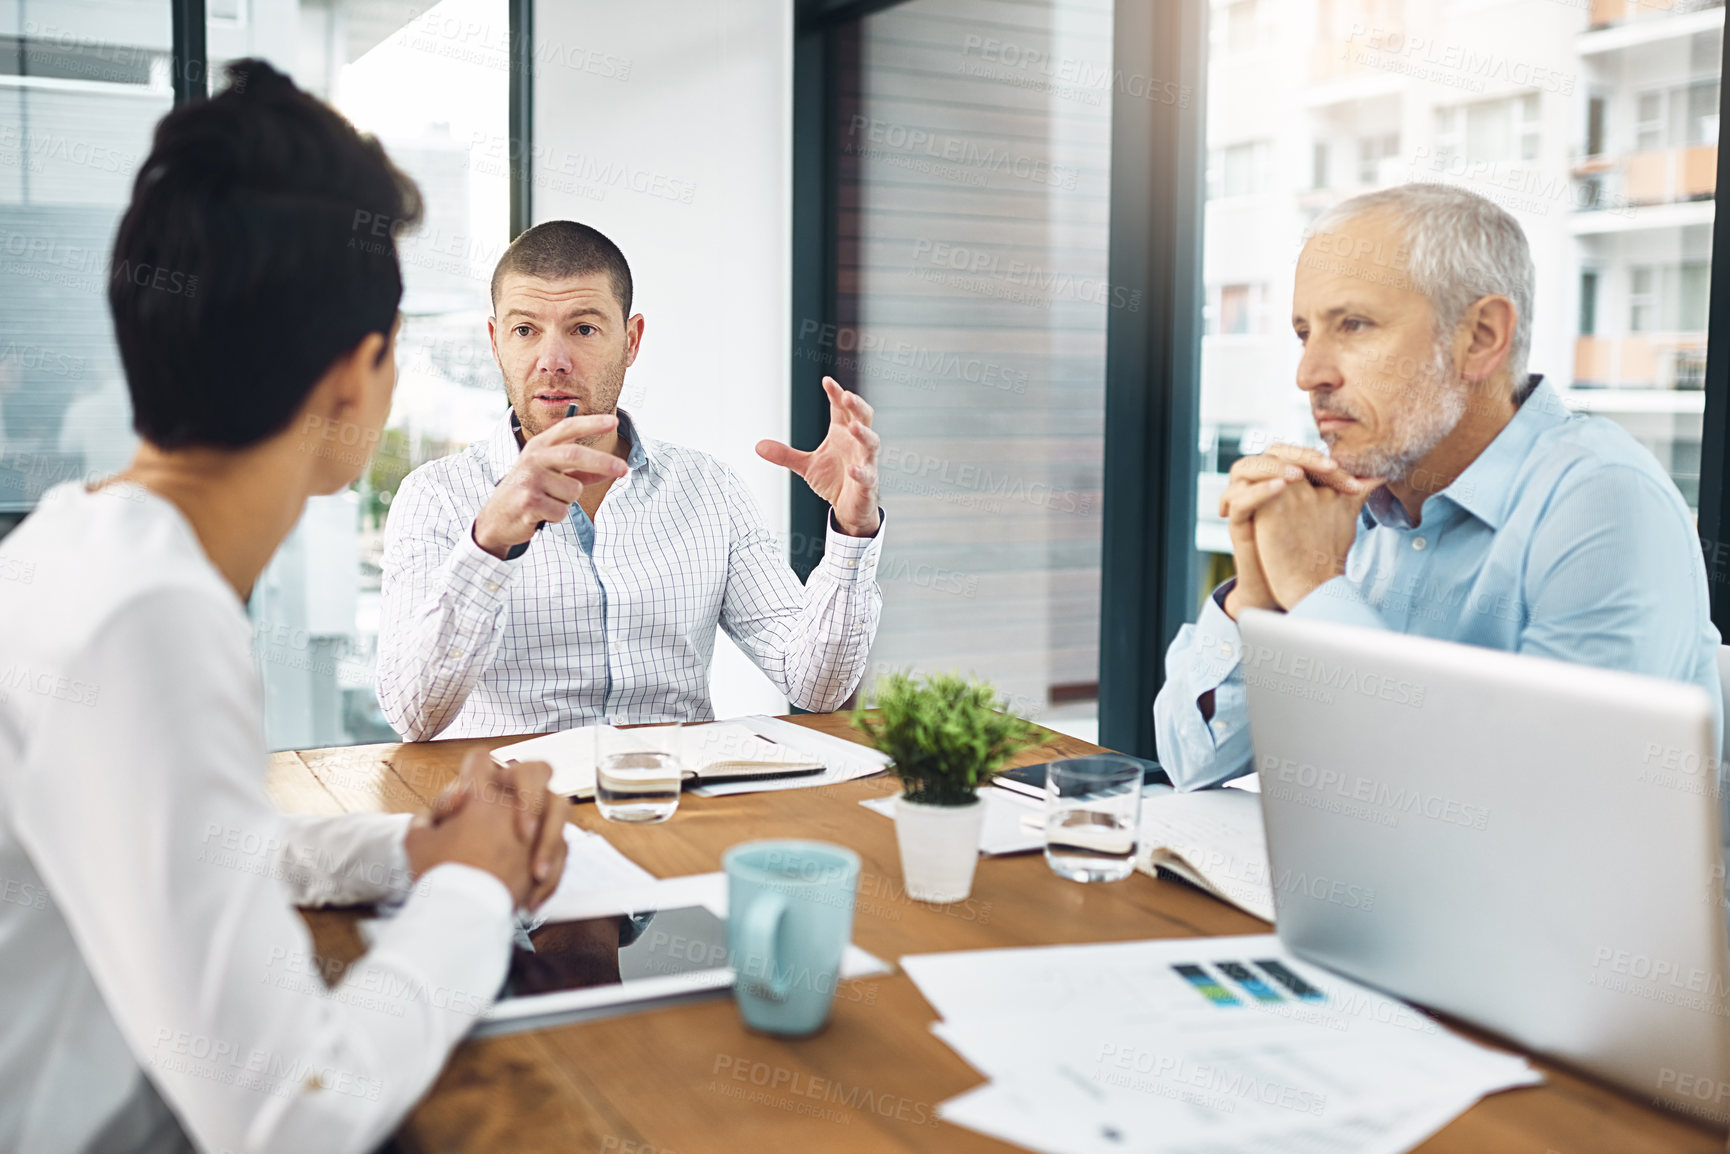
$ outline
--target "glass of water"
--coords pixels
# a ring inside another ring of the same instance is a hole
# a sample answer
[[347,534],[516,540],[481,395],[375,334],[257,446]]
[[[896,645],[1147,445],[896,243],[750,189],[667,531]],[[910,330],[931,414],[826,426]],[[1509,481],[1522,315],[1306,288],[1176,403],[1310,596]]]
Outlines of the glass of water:
[[596,804],[601,815],[609,821],[636,823],[656,823],[668,820],[679,807],[683,768],[668,733],[677,734],[678,724],[608,732],[596,731]]
[[1142,765],[1131,759],[1108,753],[1055,761],[1048,766],[1046,788],[1045,857],[1052,870],[1060,876],[1082,882],[1121,880],[1133,873],[1143,776]]

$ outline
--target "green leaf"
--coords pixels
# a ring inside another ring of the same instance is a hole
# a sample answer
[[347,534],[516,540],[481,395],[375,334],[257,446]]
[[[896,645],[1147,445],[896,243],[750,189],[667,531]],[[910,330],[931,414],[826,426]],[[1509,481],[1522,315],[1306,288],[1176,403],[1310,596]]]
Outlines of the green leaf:
[[898,671],[879,680],[872,692],[877,712],[855,711],[851,720],[872,746],[890,757],[908,800],[926,804],[956,806],[972,803],[977,788],[987,785],[1011,756],[1042,741],[1041,729],[1007,712],[1007,705],[989,684],[952,674],[934,674],[919,678]]

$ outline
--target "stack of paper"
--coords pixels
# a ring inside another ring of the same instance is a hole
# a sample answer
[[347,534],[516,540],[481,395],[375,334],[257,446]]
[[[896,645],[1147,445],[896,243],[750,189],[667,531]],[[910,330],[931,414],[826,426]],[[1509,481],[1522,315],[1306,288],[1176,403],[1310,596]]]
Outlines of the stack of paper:
[[932,1030],[991,1081],[940,1106],[944,1119],[1034,1150],[1062,1154],[1133,1151],[1156,1154],[1393,1154],[1416,1145],[1486,1094],[1542,1080],[1524,1059],[1467,1042],[1405,1005],[1290,957],[1271,935],[905,956],[902,965],[943,1018]]

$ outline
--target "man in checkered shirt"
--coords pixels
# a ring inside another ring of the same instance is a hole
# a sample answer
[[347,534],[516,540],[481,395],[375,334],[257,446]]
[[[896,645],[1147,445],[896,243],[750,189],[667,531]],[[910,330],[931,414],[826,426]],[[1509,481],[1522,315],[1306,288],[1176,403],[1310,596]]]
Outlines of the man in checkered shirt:
[[[487,439],[414,470],[400,485],[388,518],[377,678],[379,698],[388,721],[408,740],[560,730],[598,722],[621,724],[713,718],[707,683],[718,625],[797,706],[815,711],[835,710],[851,695],[862,674],[882,608],[875,573],[881,544],[876,435],[869,405],[825,377],[832,419],[825,441],[812,453],[764,440],[758,454],[799,474],[831,507],[824,559],[802,588],[737,475],[706,453],[654,440],[616,405],[644,332],[644,317],[631,314],[632,280],[620,249],[598,231],[572,221],[551,221],[524,232],[506,251],[493,275],[489,334],[511,406]],[[573,401],[581,415],[564,418]]]

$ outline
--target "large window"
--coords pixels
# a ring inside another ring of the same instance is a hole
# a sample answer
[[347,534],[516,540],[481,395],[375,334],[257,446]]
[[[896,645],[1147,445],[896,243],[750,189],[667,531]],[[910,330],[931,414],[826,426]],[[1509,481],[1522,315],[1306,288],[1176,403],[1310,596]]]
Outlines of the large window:
[[[879,576],[886,602],[868,677],[892,668],[959,670],[991,679],[1022,714],[1089,736],[1097,725],[1100,547],[1106,310],[1142,308],[1106,282],[1113,4],[1105,0],[912,0],[852,25],[845,39],[836,135],[840,145],[838,375],[874,404],[885,447],[881,475],[891,525]],[[1222,180],[1251,192],[1267,146],[1260,142],[1221,153]],[[1234,27],[1253,40],[1254,12],[1245,10]]]
[[[1716,168],[1723,7],[1602,0],[1586,5],[1501,2],[1443,5],[1357,0],[1262,6],[1261,19],[1276,22],[1260,49],[1231,33],[1234,5],[1216,0],[1210,54],[1207,138],[1212,149],[1273,130],[1269,196],[1243,203],[1215,183],[1205,215],[1204,265],[1208,299],[1218,311],[1202,345],[1202,465],[1196,544],[1214,579],[1230,572],[1229,543],[1215,512],[1230,459],[1276,439],[1320,445],[1294,373],[1300,352],[1287,324],[1297,243],[1307,225],[1324,209],[1357,192],[1415,180],[1459,184],[1503,204],[1524,226],[1538,267],[1531,367],[1559,386],[1569,405],[1616,420],[1655,454],[1692,506],[1698,502],[1706,327]],[[1245,285],[1266,286],[1266,331],[1236,319]],[[1344,148],[1356,165],[1328,164]]]
[[508,26],[506,0],[446,0],[429,6],[368,3],[363,0],[234,0],[208,6],[208,46],[217,83],[224,60],[263,56],[380,139],[395,162],[416,180],[425,202],[425,221],[400,244],[405,287],[396,392],[390,418],[368,471],[350,492],[310,501],[306,513],[258,583],[252,603],[256,652],[265,688],[267,738],[272,748],[299,748],[397,739],[381,717],[373,690],[384,522],[393,492],[408,470],[484,436],[506,405],[486,337],[489,274],[509,239]]
[[0,6],[0,533],[14,525],[46,489],[68,480],[109,474],[129,461],[133,446],[129,403],[105,300],[112,237],[155,123],[172,106],[170,6],[117,0],[15,0]]

